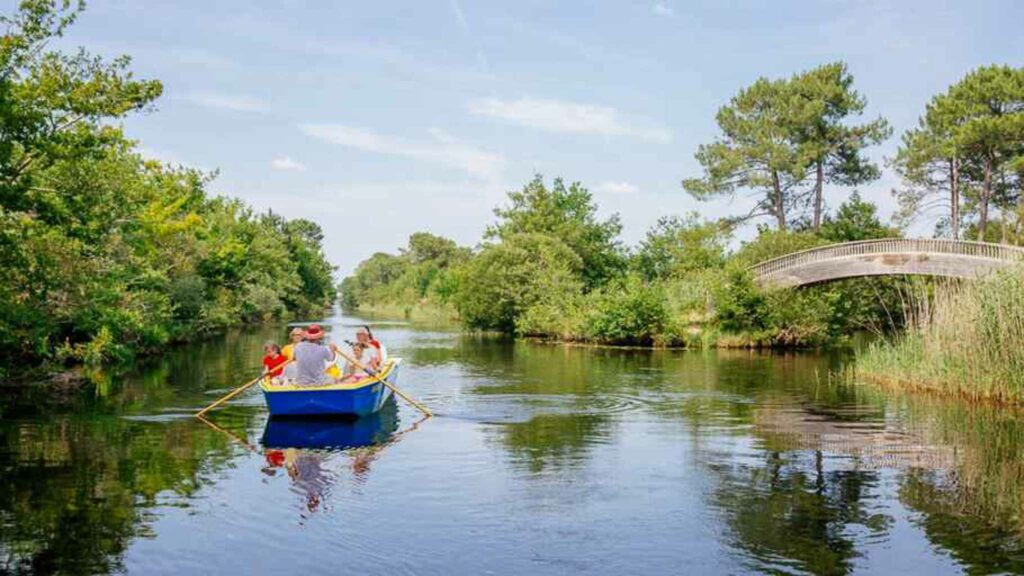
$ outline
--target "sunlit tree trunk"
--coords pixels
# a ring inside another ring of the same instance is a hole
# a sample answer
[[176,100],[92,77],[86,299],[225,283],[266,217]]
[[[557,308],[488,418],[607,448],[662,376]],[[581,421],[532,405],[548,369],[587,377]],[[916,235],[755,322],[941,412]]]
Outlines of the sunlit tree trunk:
[[952,237],[955,241],[959,239],[960,223],[960,209],[959,172],[959,158],[954,155],[950,163],[951,210],[951,221]]
[[815,201],[813,219],[813,228],[815,232],[819,231],[821,223],[823,204],[823,180],[824,176],[823,169],[823,163],[819,160],[816,166],[816,176],[815,197]]
[[979,210],[978,241],[985,241],[988,222],[989,205],[991,200],[992,178],[992,161],[990,157],[986,157],[984,164],[984,173],[982,194],[979,205]]
[[774,197],[773,206],[779,230],[783,231],[787,229],[787,225],[784,202],[783,195],[781,188],[780,179],[777,171],[772,170],[772,181]]

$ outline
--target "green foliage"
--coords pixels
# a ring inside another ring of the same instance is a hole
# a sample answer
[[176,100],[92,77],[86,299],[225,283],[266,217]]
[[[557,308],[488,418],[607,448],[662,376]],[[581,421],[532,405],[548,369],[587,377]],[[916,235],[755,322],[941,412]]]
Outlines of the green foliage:
[[335,297],[331,267],[323,257],[319,227],[306,221],[288,222],[272,214],[258,215],[240,202],[209,197],[205,189],[211,177],[193,170],[166,167],[141,158],[130,141],[112,123],[135,111],[148,109],[162,91],[159,82],[133,79],[126,57],[108,63],[80,52],[72,56],[47,51],[48,42],[63,32],[81,8],[67,3],[28,1],[14,15],[3,18],[9,29],[0,46],[0,262],[7,274],[0,288],[0,366],[51,360],[99,363],[151,351],[172,341],[237,324],[325,306]]
[[[455,297],[455,305],[465,326],[473,329],[494,330],[525,335],[538,333],[537,321],[542,318],[550,320],[559,316],[558,307],[575,302],[582,292],[583,284],[580,279],[583,261],[568,245],[553,237],[535,233],[506,236],[501,243],[486,245],[477,255],[458,270],[458,287]],[[544,314],[524,315],[533,307],[546,307],[548,311]]]
[[927,291],[915,295],[908,332],[893,339],[877,342],[858,357],[857,370],[884,383],[902,387],[922,388],[958,395],[1017,403],[1024,401],[1024,268],[1017,267],[978,281],[944,286],[933,292]]
[[485,238],[504,240],[512,236],[522,234],[545,234],[559,239],[579,256],[583,263],[582,274],[588,289],[594,288],[621,274],[626,266],[626,257],[617,238],[622,229],[617,214],[604,221],[598,219],[596,206],[589,191],[577,183],[572,183],[567,189],[560,177],[555,180],[551,188],[546,187],[541,176],[537,176],[520,191],[508,192],[510,206],[495,208],[499,221],[487,230]]
[[812,232],[796,232],[773,230],[765,228],[761,228],[755,240],[743,244],[734,256],[734,261],[745,266],[751,266],[758,263],[795,252],[820,246],[829,243],[825,240]]
[[630,344],[651,345],[657,336],[663,334],[669,322],[669,313],[663,288],[659,285],[646,282],[634,275],[625,279],[619,280],[600,290],[591,293],[587,296],[585,334],[588,340],[620,344]]
[[1022,192],[1021,168],[1024,164],[1024,69],[1005,66],[986,66],[974,70],[929,103],[916,128],[904,134],[902,144],[892,163],[905,182],[905,188],[897,192],[903,218],[908,220],[939,205],[949,207],[949,228],[955,237],[963,226],[961,211],[975,221],[974,234],[977,239],[986,239],[991,207],[1013,210]]
[[[851,126],[843,123],[848,117],[861,114],[866,106],[866,100],[852,88],[853,80],[844,63],[838,62],[821,66],[786,79],[769,80],[762,78],[738,93],[715,117],[723,135],[714,143],[700,146],[696,156],[704,171],[703,177],[683,180],[683,188],[699,200],[735,195],[736,191],[747,190],[758,199],[754,210],[738,220],[767,215],[773,217],[779,230],[792,226],[795,214],[812,204],[814,211],[814,229],[818,227],[823,210],[823,188],[824,184],[853,185],[877,179],[879,171],[862,153],[866,148],[887,138],[891,131],[882,117],[866,124]],[[814,186],[807,190],[804,182],[813,175]]]
[[877,208],[874,204],[864,201],[858,193],[854,192],[847,202],[843,203],[838,209],[835,216],[826,216],[819,232],[820,237],[834,243],[866,240],[880,238],[896,237],[900,234],[896,229],[883,225],[877,215]]
[[402,249],[399,255],[377,253],[358,265],[353,275],[345,278],[341,284],[342,306],[351,309],[376,306],[432,304],[438,306],[445,306],[457,287],[454,268],[469,257],[470,250],[457,246],[453,240],[419,231],[410,236],[407,247]]
[[647,235],[633,259],[633,267],[645,278],[650,280],[680,277],[703,269],[719,267],[724,265],[728,235],[720,224],[712,222],[701,222],[697,213],[691,212],[685,218],[673,217],[662,217]]

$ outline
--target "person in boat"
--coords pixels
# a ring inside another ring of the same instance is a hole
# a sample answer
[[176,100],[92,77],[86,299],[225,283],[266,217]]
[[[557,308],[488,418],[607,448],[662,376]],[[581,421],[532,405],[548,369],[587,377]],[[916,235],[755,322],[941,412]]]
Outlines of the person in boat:
[[288,360],[294,360],[294,349],[295,345],[302,341],[305,333],[303,329],[299,327],[294,327],[289,334],[289,343],[282,348],[282,353],[286,358]]
[[357,344],[361,344],[366,352],[365,360],[359,360],[360,364],[374,371],[379,371],[384,361],[383,348],[381,342],[374,338],[369,326],[362,326],[357,330],[356,335]]
[[355,382],[366,377],[368,374],[364,369],[357,366],[357,363],[368,368],[364,356],[364,352],[368,346],[360,342],[357,342],[352,345],[352,360],[347,361],[344,369],[342,381],[347,382]]
[[283,375],[284,369],[283,365],[289,360],[282,354],[280,346],[273,342],[266,342],[264,347],[265,355],[263,359],[264,375],[270,377],[272,384]]
[[295,345],[293,352],[296,366],[295,383],[300,386],[320,386],[334,383],[337,379],[327,373],[326,369],[335,363],[337,358],[337,346],[333,343],[327,346],[322,343],[325,333],[318,324],[313,324],[306,329],[303,341]]

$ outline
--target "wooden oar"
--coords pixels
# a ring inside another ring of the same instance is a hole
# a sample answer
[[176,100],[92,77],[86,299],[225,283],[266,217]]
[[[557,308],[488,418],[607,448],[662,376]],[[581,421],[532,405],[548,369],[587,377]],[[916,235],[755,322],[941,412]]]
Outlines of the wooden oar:
[[238,435],[214,423],[203,416],[197,414],[196,417],[205,424],[213,429],[226,435],[233,440],[239,443],[253,453],[259,453],[259,451],[247,441],[242,438]]
[[[196,413],[196,417],[202,417],[205,413],[229,400],[265,378],[267,374],[261,374],[259,377],[239,387]],[[274,369],[275,372],[279,367],[283,372],[283,368],[294,361],[290,360]]]
[[406,395],[394,386],[370,371],[364,366],[339,348],[335,348],[335,351],[355,366],[363,371],[373,380],[382,384],[390,389],[397,395],[429,417],[433,416],[432,412],[424,406]]

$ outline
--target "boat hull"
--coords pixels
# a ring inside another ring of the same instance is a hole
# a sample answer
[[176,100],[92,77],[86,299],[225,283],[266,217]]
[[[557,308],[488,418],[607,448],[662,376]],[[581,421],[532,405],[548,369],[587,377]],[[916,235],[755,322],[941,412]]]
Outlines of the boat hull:
[[[374,380],[367,379],[351,384],[338,384],[318,387],[276,386],[264,382],[261,386],[268,409],[272,417],[325,416],[365,416],[379,411],[392,393],[391,389]],[[380,375],[390,384],[396,385],[401,359],[394,359],[389,361]]]

